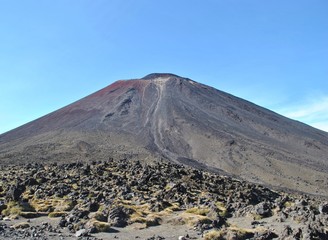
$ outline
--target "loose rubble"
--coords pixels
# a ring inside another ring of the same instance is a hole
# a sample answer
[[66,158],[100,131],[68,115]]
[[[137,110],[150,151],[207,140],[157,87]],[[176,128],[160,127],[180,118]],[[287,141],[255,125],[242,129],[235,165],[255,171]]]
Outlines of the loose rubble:
[[[135,226],[136,230],[130,234],[137,237],[139,231],[169,223],[173,225],[186,225],[198,234],[197,239],[328,239],[328,204],[313,197],[274,191],[262,186],[166,162],[147,164],[138,161],[111,160],[103,162],[84,163],[80,162],[61,165],[53,164],[46,165],[32,164],[0,167],[0,239],[63,239],[67,238],[96,239],[96,234],[106,232],[108,239],[119,238],[121,229],[130,226]],[[36,226],[31,224],[31,219],[50,219]],[[196,239],[186,234],[186,236],[177,235],[175,239]],[[166,236],[154,236],[147,239],[166,239]],[[57,220],[55,225],[51,223],[51,219]]]

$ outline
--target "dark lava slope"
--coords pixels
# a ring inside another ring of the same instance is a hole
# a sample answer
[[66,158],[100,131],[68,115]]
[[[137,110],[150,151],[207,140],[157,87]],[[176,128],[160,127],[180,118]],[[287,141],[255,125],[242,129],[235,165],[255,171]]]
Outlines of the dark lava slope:
[[328,133],[319,130],[280,115],[239,98],[194,81],[171,74],[151,74],[141,79],[118,81],[107,87],[74,103],[0,136],[0,164],[39,161],[45,162],[54,161],[64,162],[80,160],[105,160],[110,157],[135,158],[151,161],[162,158],[192,166],[226,172],[249,181],[311,193],[328,196]]

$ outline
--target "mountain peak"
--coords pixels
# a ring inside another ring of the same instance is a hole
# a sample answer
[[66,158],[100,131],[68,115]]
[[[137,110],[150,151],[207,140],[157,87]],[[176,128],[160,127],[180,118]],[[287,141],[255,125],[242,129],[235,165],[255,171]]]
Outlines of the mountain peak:
[[104,160],[109,158],[126,159],[147,159],[147,161],[166,159],[173,162],[216,172],[225,172],[243,179],[278,187],[283,187],[312,194],[328,196],[328,186],[327,182],[328,172],[328,134],[282,116],[244,100],[189,79],[169,73],[152,73],[141,79],[120,80],[101,90],[65,107],[0,136],[0,165],[22,162],[62,162],[99,159]]
[[142,78],[140,79],[145,80],[152,80],[158,78],[183,78],[179,76],[171,73],[152,73],[150,74],[149,74],[145,76]]

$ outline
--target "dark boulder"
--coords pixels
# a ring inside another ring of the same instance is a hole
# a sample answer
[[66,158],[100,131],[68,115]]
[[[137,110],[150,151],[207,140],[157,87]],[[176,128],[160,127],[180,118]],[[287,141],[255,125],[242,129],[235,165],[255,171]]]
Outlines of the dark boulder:
[[7,207],[2,200],[1,202],[0,200],[0,216],[2,212],[2,211],[7,208]]
[[271,211],[270,206],[267,202],[262,202],[258,204],[255,207],[255,213],[263,217],[269,217],[271,215]]
[[108,222],[112,224],[112,226],[117,227],[125,227],[127,224],[128,219],[130,214],[131,214],[131,210],[129,209],[127,209],[122,206],[119,206],[114,208],[109,212],[108,217]]
[[19,201],[21,197],[21,195],[25,190],[26,189],[25,185],[16,184],[16,185],[11,186],[8,191],[6,195],[6,197],[8,200]]
[[29,179],[25,181],[25,185],[28,186],[40,185],[39,184],[39,182],[34,178],[33,177],[29,178]]
[[323,214],[327,214],[328,212],[328,203],[326,203],[319,206],[319,212]]

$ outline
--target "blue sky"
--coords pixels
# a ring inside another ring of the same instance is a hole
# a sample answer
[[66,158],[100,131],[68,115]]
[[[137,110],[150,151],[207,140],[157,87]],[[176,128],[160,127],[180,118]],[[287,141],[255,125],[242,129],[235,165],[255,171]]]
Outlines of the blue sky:
[[0,133],[5,132],[75,101],[120,79],[138,78],[153,72],[169,72],[192,79],[230,93],[285,115],[322,129],[328,132],[328,0],[247,0],[178,0],[82,0],[30,1],[0,0]]

